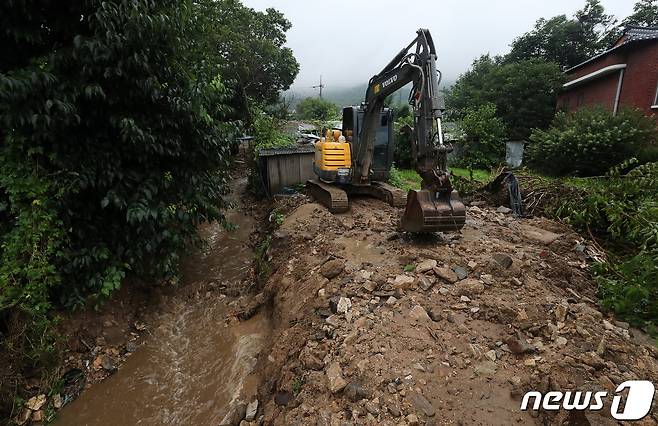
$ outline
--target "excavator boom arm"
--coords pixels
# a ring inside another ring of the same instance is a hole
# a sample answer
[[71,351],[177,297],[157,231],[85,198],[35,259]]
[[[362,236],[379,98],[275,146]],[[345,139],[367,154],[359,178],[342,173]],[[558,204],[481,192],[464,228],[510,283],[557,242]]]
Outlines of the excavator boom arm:
[[[443,145],[441,121],[444,104],[439,92],[439,81],[436,66],[436,52],[429,30],[421,29],[417,31],[417,37],[405,48],[400,51],[379,73],[371,78],[366,93],[362,142],[356,155],[356,164],[353,183],[364,183],[368,181],[375,143],[375,135],[380,112],[384,106],[385,98],[409,83],[414,83],[410,98],[410,103],[414,109],[415,131],[414,139],[417,168],[421,176],[437,166],[436,144]],[[415,51],[411,50],[415,46]]]
[[371,78],[366,94],[362,134],[356,158],[352,180],[355,185],[369,184],[378,120],[386,97],[411,82],[413,86],[409,101],[414,113],[413,153],[416,170],[422,178],[421,191],[409,191],[405,211],[400,223],[401,230],[413,232],[458,231],[465,224],[465,207],[452,187],[447,170],[447,156],[449,149],[444,145],[442,124],[441,120],[445,106],[439,91],[439,74],[436,67],[437,56],[432,38],[428,30],[419,29],[416,37],[406,48],[401,50],[384,68],[381,72]]

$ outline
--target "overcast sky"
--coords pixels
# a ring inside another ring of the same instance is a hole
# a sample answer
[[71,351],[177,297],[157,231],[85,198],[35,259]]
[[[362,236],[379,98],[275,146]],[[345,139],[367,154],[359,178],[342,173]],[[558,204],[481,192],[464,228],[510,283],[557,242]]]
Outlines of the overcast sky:
[[[257,10],[273,7],[283,12],[293,25],[288,34],[288,46],[292,48],[301,68],[292,90],[302,91],[317,83],[321,74],[326,87],[343,87],[364,83],[384,66],[396,53],[413,39],[418,28],[430,28],[438,53],[438,65],[447,80],[452,81],[468,68],[473,59],[484,53],[501,54],[508,52],[510,44],[515,37],[531,29],[537,18],[566,14],[570,16],[584,5],[584,0],[373,0],[305,0],[243,0],[244,4]],[[631,13],[635,0],[602,0],[607,13],[622,18]]]

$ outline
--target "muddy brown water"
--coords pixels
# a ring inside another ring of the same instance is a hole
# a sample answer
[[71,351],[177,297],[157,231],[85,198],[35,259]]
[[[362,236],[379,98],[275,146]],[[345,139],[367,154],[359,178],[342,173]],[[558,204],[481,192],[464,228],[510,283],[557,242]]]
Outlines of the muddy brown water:
[[[264,345],[268,329],[267,322],[260,314],[248,321],[227,326],[224,321],[226,305],[214,297],[168,301],[149,331],[150,337],[120,368],[114,375],[84,391],[81,396],[59,412],[56,425],[167,425],[190,424],[201,425],[220,424],[230,404],[242,391],[249,393],[254,391],[257,379],[249,375],[254,368],[258,354]],[[238,227],[229,233],[218,224],[205,225],[200,231],[208,242],[207,248],[193,255],[185,262],[182,279],[184,285],[203,280],[239,281],[248,276],[254,254],[248,245],[249,236],[255,224],[254,218],[235,210],[227,212],[228,219]],[[247,180],[241,179],[233,184],[234,193],[244,189]]]

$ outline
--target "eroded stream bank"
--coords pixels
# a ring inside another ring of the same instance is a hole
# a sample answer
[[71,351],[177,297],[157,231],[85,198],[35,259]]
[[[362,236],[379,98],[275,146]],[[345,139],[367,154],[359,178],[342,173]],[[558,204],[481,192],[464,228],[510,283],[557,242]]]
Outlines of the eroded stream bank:
[[232,401],[241,395],[247,399],[256,393],[258,378],[252,375],[259,354],[267,341],[269,326],[263,314],[258,314],[246,321],[225,321],[233,310],[227,293],[235,293],[249,284],[253,278],[254,253],[250,244],[250,237],[256,226],[256,219],[245,212],[238,198],[246,186],[246,178],[236,180],[232,186],[236,208],[227,213],[227,219],[238,227],[229,233],[219,224],[208,224],[200,230],[209,243],[205,249],[192,255],[184,264],[181,287],[183,296],[178,292],[166,298],[148,323],[148,338],[112,376],[84,391],[78,399],[62,409],[58,416],[57,425],[104,425],[131,424],[150,425],[173,424],[220,424]]

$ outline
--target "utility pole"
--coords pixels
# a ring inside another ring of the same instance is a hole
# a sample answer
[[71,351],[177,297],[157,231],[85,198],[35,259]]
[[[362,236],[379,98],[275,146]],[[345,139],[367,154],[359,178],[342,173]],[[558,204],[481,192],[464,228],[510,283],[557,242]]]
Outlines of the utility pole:
[[319,96],[321,100],[322,98],[322,91],[325,86],[322,82],[322,77],[320,74],[320,81],[319,85],[315,85],[311,87],[315,89],[319,88]]

